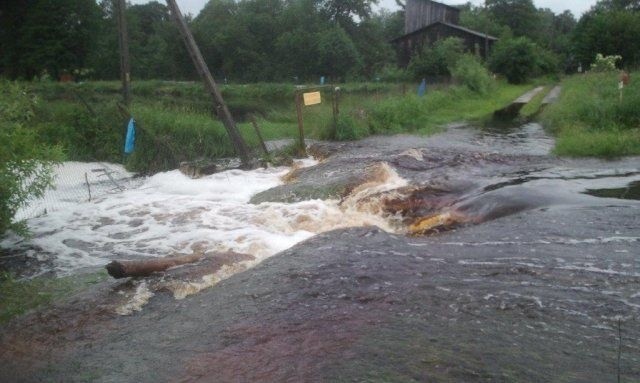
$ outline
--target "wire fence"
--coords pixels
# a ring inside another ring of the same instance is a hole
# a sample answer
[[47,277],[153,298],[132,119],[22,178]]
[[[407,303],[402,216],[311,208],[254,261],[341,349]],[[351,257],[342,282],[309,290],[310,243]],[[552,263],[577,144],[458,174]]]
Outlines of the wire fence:
[[44,215],[51,212],[63,209],[71,204],[89,202],[109,194],[119,193],[131,188],[139,186],[143,182],[143,178],[135,178],[133,173],[128,172],[120,165],[97,162],[88,163],[78,162],[65,162],[54,168],[54,187],[46,191],[42,197],[31,201],[16,213],[15,219],[19,221]]

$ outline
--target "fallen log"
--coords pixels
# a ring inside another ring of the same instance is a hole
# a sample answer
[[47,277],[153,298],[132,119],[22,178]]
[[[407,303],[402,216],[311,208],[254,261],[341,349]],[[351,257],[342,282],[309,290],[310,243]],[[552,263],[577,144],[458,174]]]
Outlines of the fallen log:
[[134,261],[129,261],[117,260],[112,262],[105,266],[108,272],[113,278],[118,279],[130,277],[141,277],[148,276],[156,272],[160,272],[165,271],[170,268],[186,264],[197,262],[204,258],[204,254],[195,254],[187,256],[166,258],[153,259]]

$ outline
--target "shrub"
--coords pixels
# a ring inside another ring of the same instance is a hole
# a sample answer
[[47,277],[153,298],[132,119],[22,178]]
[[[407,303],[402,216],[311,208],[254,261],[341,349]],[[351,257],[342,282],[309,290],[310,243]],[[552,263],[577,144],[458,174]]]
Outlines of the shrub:
[[233,150],[225,131],[221,123],[212,121],[210,116],[205,114],[189,113],[173,110],[163,110],[156,106],[146,105],[144,106],[134,106],[132,112],[137,123],[135,151],[127,158],[126,165],[128,170],[145,174],[153,173],[177,168],[181,162],[195,160],[201,158],[212,158],[229,156],[233,155]]
[[375,134],[388,134],[415,131],[424,126],[426,123],[427,114],[425,110],[423,100],[414,95],[404,97],[396,97],[387,99],[379,103],[376,108],[370,111],[368,121],[371,132]]
[[376,80],[384,82],[404,82],[410,80],[410,73],[406,70],[398,67],[394,65],[386,65],[381,70],[376,73]]
[[591,70],[595,72],[602,72],[615,71],[617,62],[622,60],[622,57],[618,55],[614,55],[604,56],[600,53],[598,53],[595,58],[595,62],[591,64]]
[[449,69],[453,67],[464,53],[464,45],[462,40],[458,38],[453,37],[441,40],[435,43],[433,47],[427,47],[421,51],[411,59],[408,70],[415,79],[419,79],[432,76],[447,76],[451,75]]
[[487,69],[479,62],[477,58],[471,55],[463,55],[451,70],[452,75],[454,79],[475,93],[486,94],[490,89],[493,83],[493,81]]
[[358,131],[356,127],[356,123],[353,118],[347,115],[342,114],[338,116],[336,123],[336,130],[335,139],[341,141],[355,140],[359,138]]
[[123,122],[117,109],[115,102],[107,102],[95,103],[90,112],[84,105],[64,100],[58,100],[41,104],[36,111],[36,120],[33,128],[37,133],[41,142],[59,146],[64,151],[67,158],[71,160],[84,161],[107,161],[116,162],[121,160],[121,149],[124,143],[124,135]]
[[489,60],[489,66],[492,71],[504,75],[510,83],[518,84],[526,82],[529,78],[545,74],[556,72],[558,67],[557,60],[551,52],[545,50],[526,37],[520,37],[518,38],[500,40],[495,46],[492,54]]
[[18,209],[23,206],[32,198],[42,196],[44,192],[52,183],[52,167],[61,157],[61,152],[58,148],[40,143],[36,133],[29,125],[34,116],[34,110],[37,100],[22,87],[13,83],[0,82],[0,140],[3,146],[0,156],[0,237],[10,228],[21,234],[26,234],[24,224],[13,222],[13,218]]

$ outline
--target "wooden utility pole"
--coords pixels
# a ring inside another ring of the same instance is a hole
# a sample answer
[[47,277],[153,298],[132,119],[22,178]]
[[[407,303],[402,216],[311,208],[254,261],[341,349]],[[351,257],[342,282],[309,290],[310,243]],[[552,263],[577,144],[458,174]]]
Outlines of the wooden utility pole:
[[175,0],[166,0],[180,32],[185,42],[187,49],[198,72],[205,84],[207,90],[213,98],[215,111],[221,120],[244,167],[247,168],[251,166],[251,161],[248,149],[236,126],[235,122],[213,78],[178,6]]
[[125,12],[126,10],[126,5],[125,0],[113,0],[114,9],[117,15],[120,57],[120,63],[122,86],[123,99],[126,106],[129,106],[131,100],[130,87],[130,64],[129,53],[128,36]]
[[296,91],[295,96],[296,109],[298,126],[299,130],[299,149],[301,153],[306,153],[306,147],[304,135],[303,112],[303,98],[302,91],[298,90],[300,91]]

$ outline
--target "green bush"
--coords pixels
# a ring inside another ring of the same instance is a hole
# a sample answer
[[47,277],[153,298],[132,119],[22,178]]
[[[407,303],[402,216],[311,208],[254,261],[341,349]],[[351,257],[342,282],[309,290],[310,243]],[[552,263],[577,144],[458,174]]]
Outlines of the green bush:
[[396,82],[394,83],[404,82],[410,80],[411,75],[407,70],[400,68],[394,65],[387,65],[377,72],[375,76],[377,80],[384,82]]
[[97,103],[89,110],[84,106],[76,101],[61,100],[43,103],[36,110],[36,119],[34,127],[38,134],[41,142],[56,145],[63,149],[67,158],[79,161],[105,161],[116,162],[121,160],[121,151],[124,144],[124,123],[114,101]]
[[558,65],[556,57],[550,52],[538,46],[537,44],[525,37],[500,40],[495,46],[489,60],[489,67],[494,72],[504,75],[510,83],[519,84],[526,82],[528,79],[545,74],[554,73],[558,71]]
[[337,117],[335,131],[336,129],[335,139],[339,141],[344,141],[355,140],[361,137],[357,128],[356,121],[349,115],[342,114]]
[[59,148],[41,143],[35,130],[31,125],[38,100],[22,87],[14,83],[0,82],[0,141],[3,147],[0,153],[0,237],[10,228],[25,235],[25,228],[23,224],[13,222],[13,217],[19,208],[25,206],[30,199],[41,196],[52,183],[52,166],[63,157]]
[[622,60],[622,57],[618,55],[603,56],[601,53],[598,53],[595,58],[595,62],[591,64],[591,70],[595,72],[600,72],[615,71],[617,62]]
[[450,37],[436,42],[433,47],[426,47],[412,58],[407,69],[415,79],[420,79],[425,77],[438,76],[451,76],[450,68],[454,67],[457,62],[463,54],[464,50],[464,44],[462,40],[454,37]]
[[490,74],[487,70],[478,60],[475,56],[469,55],[463,55],[451,70],[452,75],[455,80],[469,89],[474,92],[482,94],[488,93],[492,86],[493,82]]
[[390,98],[382,101],[374,108],[370,111],[368,120],[370,131],[375,134],[388,134],[404,132],[412,132],[417,130],[426,124],[427,114],[422,99],[414,95],[400,98],[401,97]]

